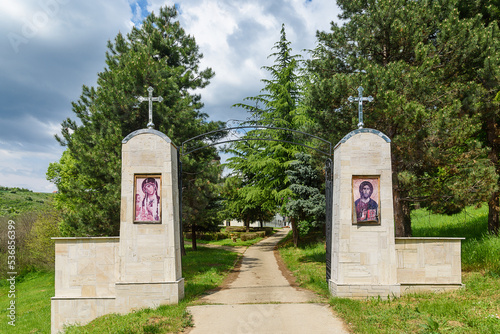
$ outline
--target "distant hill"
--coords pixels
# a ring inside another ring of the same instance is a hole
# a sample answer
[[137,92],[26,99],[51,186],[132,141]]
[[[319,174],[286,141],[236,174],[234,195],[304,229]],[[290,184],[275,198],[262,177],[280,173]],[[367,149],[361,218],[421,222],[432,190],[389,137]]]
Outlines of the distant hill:
[[53,198],[54,194],[50,193],[39,193],[23,188],[12,188],[0,186],[0,216],[11,216],[26,212],[35,211],[44,208]]

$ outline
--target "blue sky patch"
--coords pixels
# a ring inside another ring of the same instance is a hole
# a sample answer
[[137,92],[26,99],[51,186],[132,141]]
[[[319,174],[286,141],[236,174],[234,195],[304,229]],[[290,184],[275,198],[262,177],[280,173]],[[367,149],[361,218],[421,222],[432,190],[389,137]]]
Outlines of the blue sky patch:
[[135,26],[140,26],[142,23],[144,19],[149,13],[147,9],[148,4],[147,0],[140,0],[136,1],[130,1],[129,4],[132,13],[132,17],[131,19]]

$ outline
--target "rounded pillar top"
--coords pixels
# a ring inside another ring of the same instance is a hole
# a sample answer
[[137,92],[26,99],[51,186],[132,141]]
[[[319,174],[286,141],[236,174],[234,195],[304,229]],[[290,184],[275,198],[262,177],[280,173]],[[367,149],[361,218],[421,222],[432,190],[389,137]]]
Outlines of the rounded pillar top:
[[342,138],[335,146],[336,149],[339,145],[344,143],[354,136],[361,133],[371,133],[376,135],[380,137],[388,143],[392,142],[391,141],[389,137],[383,133],[377,130],[368,128],[360,128],[362,129],[357,129],[353,131],[352,131]]
[[161,132],[153,129],[143,129],[137,130],[133,132],[128,135],[122,140],[122,144],[125,144],[133,138],[139,135],[144,134],[151,134],[156,135],[160,137],[166,141],[168,143],[172,143],[171,139],[168,136]]

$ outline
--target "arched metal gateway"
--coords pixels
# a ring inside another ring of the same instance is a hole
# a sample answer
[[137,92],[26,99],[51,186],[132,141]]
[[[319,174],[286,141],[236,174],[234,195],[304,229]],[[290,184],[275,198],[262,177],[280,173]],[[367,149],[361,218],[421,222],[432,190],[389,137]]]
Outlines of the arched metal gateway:
[[[326,280],[330,280],[331,266],[331,249],[332,217],[333,168],[332,164],[333,150],[333,146],[331,142],[317,136],[304,132],[298,130],[251,123],[244,123],[240,125],[238,121],[229,121],[234,125],[222,128],[198,135],[183,142],[178,152],[179,190],[179,203],[181,240],[183,240],[182,205],[182,166],[181,157],[185,156],[208,147],[242,141],[270,141],[279,142],[302,146],[315,151],[320,154],[326,157],[325,166],[325,174],[326,226]],[[284,139],[277,139],[265,134],[282,134]],[[248,130],[264,130],[255,135]]]

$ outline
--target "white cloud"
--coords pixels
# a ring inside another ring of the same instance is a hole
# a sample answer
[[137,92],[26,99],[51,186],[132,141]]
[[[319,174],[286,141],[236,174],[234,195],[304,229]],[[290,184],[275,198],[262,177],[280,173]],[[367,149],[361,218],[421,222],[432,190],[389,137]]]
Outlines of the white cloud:
[[195,38],[204,56],[200,68],[210,67],[217,73],[209,86],[201,91],[206,113],[214,120],[242,119],[247,116],[244,111],[229,107],[235,103],[242,102],[244,97],[257,95],[262,87],[261,80],[268,74],[260,67],[272,64],[273,60],[266,57],[272,52],[272,46],[279,40],[281,24],[285,22],[287,35],[293,49],[297,54],[302,49],[315,47],[315,30],[328,30],[331,21],[336,19],[337,8],[331,0],[237,0],[155,0],[145,1],[121,0],[105,1],[95,0],[81,1],[59,0],[21,0],[0,2],[0,68],[0,101],[0,185],[19,186],[39,190],[53,188],[45,179],[45,172],[49,162],[58,161],[63,150],[53,138],[65,117],[76,118],[71,110],[71,101],[78,101],[83,84],[95,86],[98,72],[104,71],[107,40],[113,40],[118,32],[128,33],[133,25],[146,10],[158,12],[160,6],[177,4],[180,8],[178,19],[185,30]]

